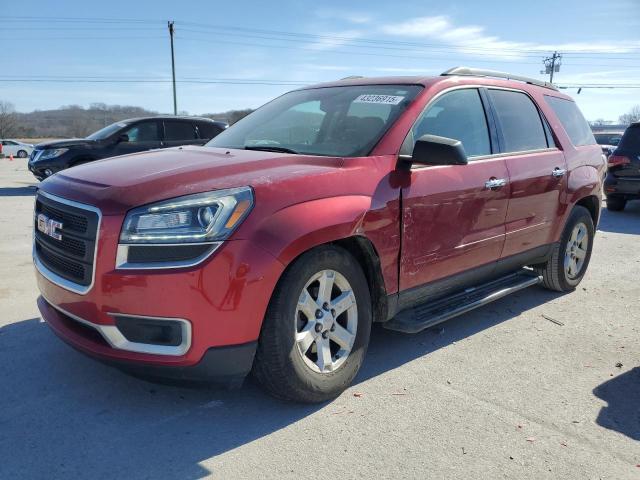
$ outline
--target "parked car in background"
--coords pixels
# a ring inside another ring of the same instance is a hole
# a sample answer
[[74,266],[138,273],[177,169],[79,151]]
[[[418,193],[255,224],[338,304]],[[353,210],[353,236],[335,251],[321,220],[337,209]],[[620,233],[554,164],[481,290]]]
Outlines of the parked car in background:
[[123,120],[107,126],[83,139],[72,139],[43,143],[36,145],[29,160],[28,167],[35,177],[41,180],[61,170],[100,159],[155,149],[186,145],[204,145],[227,127],[225,123],[203,118],[167,116],[163,117],[152,117]]
[[8,139],[0,140],[2,146],[1,151],[7,158],[10,155],[20,158],[25,158],[29,156],[32,152],[34,148],[34,145],[21,142],[16,140]]
[[623,128],[620,129],[602,130],[593,131],[593,133],[597,143],[601,146],[603,152],[607,157],[613,152],[620,141],[624,132]]
[[625,208],[627,201],[632,200],[640,199],[640,122],[629,125],[616,148],[608,159],[608,173],[605,182],[606,201],[608,210],[616,211],[620,211]]
[[373,321],[393,330],[412,334],[534,284],[565,293],[575,289],[587,271],[599,217],[605,161],[588,125],[574,101],[546,82],[491,71],[457,68],[436,77],[354,78],[300,89],[281,96],[234,124],[204,147],[159,150],[81,166],[43,181],[35,200],[33,257],[37,270],[40,314],[56,334],[80,351],[127,370],[152,376],[237,382],[251,371],[265,389],[277,397],[303,402],[321,402],[335,397],[350,385],[364,361]]

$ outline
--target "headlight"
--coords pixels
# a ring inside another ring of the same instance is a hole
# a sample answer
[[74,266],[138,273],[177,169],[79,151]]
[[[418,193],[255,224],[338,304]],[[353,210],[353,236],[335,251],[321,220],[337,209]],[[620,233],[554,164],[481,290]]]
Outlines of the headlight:
[[254,203],[252,189],[248,186],[179,197],[131,210],[126,216],[120,237],[120,244],[195,244],[220,242],[228,238],[249,213]]
[[62,155],[68,151],[68,148],[62,148],[58,149],[51,149],[43,150],[42,154],[40,155],[39,160],[45,160],[54,158],[58,157]]

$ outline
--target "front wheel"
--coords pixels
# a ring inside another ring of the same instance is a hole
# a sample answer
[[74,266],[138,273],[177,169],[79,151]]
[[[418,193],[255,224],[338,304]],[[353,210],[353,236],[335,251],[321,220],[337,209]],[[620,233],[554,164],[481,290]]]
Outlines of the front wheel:
[[334,398],[347,388],[359,370],[367,350],[371,326],[371,302],[367,281],[357,261],[344,249],[334,246],[318,247],[304,254],[289,267],[278,284],[271,300],[263,325],[256,355],[253,373],[258,382],[270,393],[278,398],[308,403],[322,402]]
[[28,154],[27,151],[23,150],[19,150],[17,153],[18,158],[27,158]]
[[592,218],[588,210],[581,206],[576,206],[570,214],[564,229],[559,243],[555,245],[551,256],[546,263],[534,267],[535,271],[543,277],[543,286],[548,289],[563,292],[572,291],[580,283],[586,272],[592,252],[595,230]]

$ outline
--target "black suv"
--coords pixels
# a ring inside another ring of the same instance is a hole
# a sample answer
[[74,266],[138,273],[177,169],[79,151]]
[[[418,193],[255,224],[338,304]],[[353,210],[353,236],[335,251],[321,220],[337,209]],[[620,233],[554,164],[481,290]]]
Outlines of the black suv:
[[61,170],[95,160],[147,150],[185,145],[203,145],[227,127],[225,123],[202,118],[167,116],[127,119],[107,126],[83,139],[71,139],[37,144],[30,157],[28,167],[37,179],[41,180]]
[[607,198],[607,210],[620,211],[624,209],[628,200],[640,199],[640,122],[632,124],[627,128],[620,141],[617,147],[608,159],[608,173],[605,182],[605,190]]

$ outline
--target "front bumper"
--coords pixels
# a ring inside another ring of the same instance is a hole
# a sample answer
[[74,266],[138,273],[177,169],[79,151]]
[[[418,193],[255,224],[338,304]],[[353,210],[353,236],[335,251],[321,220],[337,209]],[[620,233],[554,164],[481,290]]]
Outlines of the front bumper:
[[[115,250],[118,229],[108,228],[111,222],[120,225],[121,220],[104,216],[104,225],[99,238],[94,286],[84,294],[72,292],[50,281],[36,269],[37,283],[43,296],[37,301],[43,318],[58,336],[77,349],[91,356],[123,368],[163,377],[212,380],[242,376],[250,370],[256,343],[271,294],[283,270],[282,264],[259,247],[246,240],[227,241],[212,257],[196,267],[174,270],[131,270],[123,271],[115,269]],[[189,323],[189,344],[186,351],[163,354],[154,349],[134,351],[122,348],[103,333],[114,329],[117,315],[182,319]]]
[[55,333],[63,340],[74,348],[102,362],[133,374],[147,377],[202,382],[211,382],[229,384],[238,384],[251,370],[257,344],[255,341],[240,345],[209,348],[198,362],[192,365],[182,365],[160,364],[152,362],[121,357],[115,353],[114,349],[104,342],[103,338],[95,334],[98,330],[91,326],[89,321],[80,322],[78,318],[74,318],[53,307],[48,301],[41,296],[38,299],[38,306],[42,316]]
[[[45,179],[49,176],[59,171],[59,168],[52,165],[46,165],[35,163],[28,162],[27,166],[29,170],[37,179],[41,181]],[[48,175],[45,172],[46,170],[50,170],[52,174]]]

